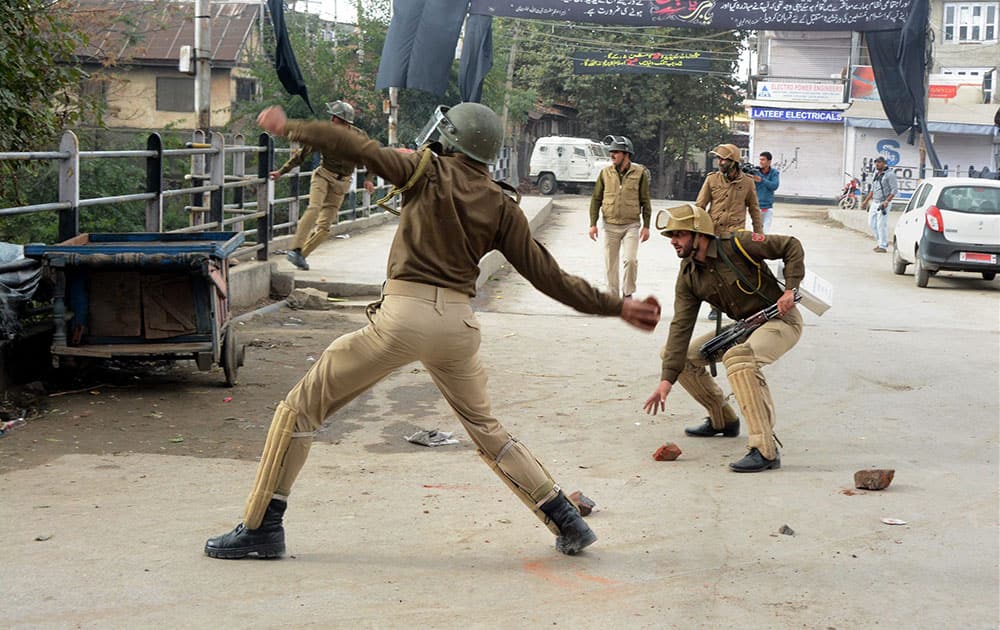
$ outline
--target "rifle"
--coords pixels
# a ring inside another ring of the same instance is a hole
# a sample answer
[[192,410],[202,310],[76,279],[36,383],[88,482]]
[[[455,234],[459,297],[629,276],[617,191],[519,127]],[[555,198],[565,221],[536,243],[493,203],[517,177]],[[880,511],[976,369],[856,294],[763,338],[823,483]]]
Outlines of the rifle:
[[[715,375],[715,364],[728,349],[742,342],[756,329],[768,321],[778,316],[778,309],[776,303],[728,326],[720,333],[703,344],[699,350],[701,356],[712,363],[712,374]],[[802,298],[796,290],[794,296],[796,304]]]

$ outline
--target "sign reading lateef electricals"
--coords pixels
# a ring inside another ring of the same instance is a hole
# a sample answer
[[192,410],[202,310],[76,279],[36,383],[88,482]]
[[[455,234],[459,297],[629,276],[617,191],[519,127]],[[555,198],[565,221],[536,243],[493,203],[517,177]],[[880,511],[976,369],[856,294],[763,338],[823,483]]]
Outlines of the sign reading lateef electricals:
[[776,109],[756,107],[750,108],[750,116],[752,119],[767,120],[782,120],[802,122],[839,123],[844,121],[843,111],[831,110],[811,110],[789,109]]

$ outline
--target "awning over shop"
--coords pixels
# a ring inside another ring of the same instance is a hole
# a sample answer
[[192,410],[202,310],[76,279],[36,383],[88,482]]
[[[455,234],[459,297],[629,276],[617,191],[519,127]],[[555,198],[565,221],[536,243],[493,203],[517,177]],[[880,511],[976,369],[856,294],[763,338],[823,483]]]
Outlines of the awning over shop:
[[[993,136],[998,129],[992,122],[995,106],[988,104],[962,104],[935,102],[932,98],[929,102],[928,130],[933,133],[940,133]],[[888,129],[892,126],[886,118],[880,102],[874,101],[854,101],[844,114],[846,125],[850,127]]]

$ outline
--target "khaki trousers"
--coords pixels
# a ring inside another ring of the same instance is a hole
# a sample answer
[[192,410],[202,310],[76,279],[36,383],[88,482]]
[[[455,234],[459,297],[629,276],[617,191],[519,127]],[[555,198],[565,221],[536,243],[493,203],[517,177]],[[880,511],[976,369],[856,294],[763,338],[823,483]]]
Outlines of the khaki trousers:
[[[764,427],[754,419],[747,418],[749,434],[748,447],[764,451],[763,444],[773,444],[773,435],[769,432],[773,427],[775,417],[773,403],[766,380],[759,369],[774,362],[797,343],[802,334],[802,316],[796,306],[781,318],[772,319],[755,330],[741,346],[748,347],[753,353],[756,368],[754,375],[766,408],[768,418],[763,419],[771,428]],[[691,385],[681,385],[711,413],[725,406],[723,392],[706,368],[708,362],[699,354],[699,347],[716,335],[714,327],[712,331],[694,339],[689,346],[685,365],[686,379],[692,379]]]
[[[484,458],[525,503],[537,507],[552,497],[557,489],[552,478],[523,445],[515,440],[492,414],[487,388],[487,374],[479,358],[480,326],[469,304],[469,297],[459,292],[417,283],[389,280],[385,286],[383,299],[367,327],[336,339],[283,401],[296,414],[295,435],[316,431],[328,417],[393,371],[417,360],[423,364]],[[307,456],[311,439],[292,439],[278,476],[276,495],[287,496]]]
[[[637,256],[639,241],[640,222],[624,225],[604,223],[604,242],[608,292],[614,295],[631,295],[635,292],[638,263]],[[622,261],[623,275],[621,290],[619,283],[619,257]]]
[[302,256],[306,257],[328,238],[330,226],[337,223],[339,211],[344,199],[350,188],[352,176],[348,175],[343,179],[337,179],[337,175],[319,165],[314,171],[311,177],[309,200],[306,212],[299,219],[291,249],[300,249]]

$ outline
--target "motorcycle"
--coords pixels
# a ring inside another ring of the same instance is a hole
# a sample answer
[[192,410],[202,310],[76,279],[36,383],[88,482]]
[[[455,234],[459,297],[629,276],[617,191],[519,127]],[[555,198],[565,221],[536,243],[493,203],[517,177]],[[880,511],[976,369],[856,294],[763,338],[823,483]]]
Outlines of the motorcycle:
[[854,209],[859,208],[861,196],[861,181],[856,177],[847,174],[850,179],[844,186],[838,198],[838,206],[842,209]]

